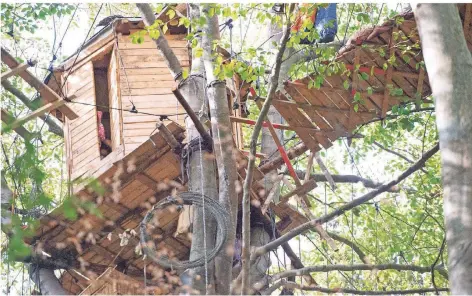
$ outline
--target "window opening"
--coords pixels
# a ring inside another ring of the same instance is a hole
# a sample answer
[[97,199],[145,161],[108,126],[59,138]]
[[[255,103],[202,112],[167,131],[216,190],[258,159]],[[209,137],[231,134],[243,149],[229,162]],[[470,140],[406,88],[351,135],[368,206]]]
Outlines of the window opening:
[[98,135],[100,156],[102,160],[113,151],[113,146],[111,136],[111,116],[109,92],[109,84],[108,73],[111,57],[111,52],[97,60],[93,61],[94,75],[96,104]]

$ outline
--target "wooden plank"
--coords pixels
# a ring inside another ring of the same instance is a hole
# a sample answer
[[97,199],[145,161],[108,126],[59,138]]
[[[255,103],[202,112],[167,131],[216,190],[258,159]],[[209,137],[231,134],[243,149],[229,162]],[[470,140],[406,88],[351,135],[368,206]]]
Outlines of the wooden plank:
[[[388,67],[385,76],[385,87],[384,98],[382,104],[381,118],[385,118],[386,114],[388,110],[390,93],[390,88],[389,90],[388,85],[392,85],[393,65],[388,65]],[[394,35],[398,30],[399,29],[393,28],[390,36],[389,45],[389,57],[395,55],[394,39]]]
[[[150,45],[154,45],[154,48],[146,48],[140,47],[133,49],[126,49],[121,48],[120,51],[120,55],[123,56],[141,56],[158,55],[158,52],[156,51],[156,47],[154,42],[149,41]],[[180,41],[178,42],[174,42],[170,44],[170,46],[176,55],[186,55],[188,58],[188,54],[189,50],[187,48],[187,43],[184,41]],[[167,73],[169,73],[169,70],[167,70]],[[178,45],[176,46],[171,46],[173,45]],[[181,45],[181,47],[177,46]]]
[[34,66],[36,63],[36,61],[32,61],[29,63],[24,63],[17,66],[16,67],[6,71],[6,72],[1,73],[1,82],[2,82],[8,79],[8,78],[16,75],[30,67]]
[[306,194],[308,192],[312,190],[317,187],[315,180],[311,179],[312,180],[309,180],[303,184],[297,185],[297,187],[296,188],[280,198],[280,202],[283,203],[287,202],[289,198],[295,195],[298,195],[307,199]]
[[[34,135],[27,130],[27,129],[22,126],[19,126],[13,129],[16,133],[25,139],[25,141],[28,141],[34,138]],[[15,120],[15,119],[9,112],[2,108],[1,109],[1,120],[8,125],[12,124]],[[2,127],[3,131],[5,127]]]
[[[18,73],[19,76],[24,79],[27,83],[38,91],[43,99],[50,103],[57,101],[64,101],[56,93],[41,81],[37,78],[30,72],[27,70]],[[7,51],[2,47],[1,50],[1,60],[8,66],[12,69],[20,65],[12,55]],[[72,109],[62,103],[55,105],[65,116],[71,119],[77,118],[78,116]]]
[[[64,105],[65,101],[61,99],[62,100],[55,101],[51,103],[47,103],[47,104],[33,111],[29,114],[24,117],[21,118],[10,124],[9,127],[10,128],[14,130],[21,126],[25,123],[40,116],[57,108]],[[2,128],[2,132],[4,130],[3,126]]]
[[[357,67],[360,66],[360,60],[361,50],[363,50],[359,47],[356,47],[355,52],[355,56],[353,64],[354,66],[354,70],[352,73],[352,88],[351,93],[352,95],[350,105],[351,105],[349,113],[349,120],[348,127],[350,130],[354,130],[355,126],[353,121],[356,112],[354,109],[355,104],[354,102],[354,98],[358,89],[358,71]],[[357,104],[360,105],[360,102]]]

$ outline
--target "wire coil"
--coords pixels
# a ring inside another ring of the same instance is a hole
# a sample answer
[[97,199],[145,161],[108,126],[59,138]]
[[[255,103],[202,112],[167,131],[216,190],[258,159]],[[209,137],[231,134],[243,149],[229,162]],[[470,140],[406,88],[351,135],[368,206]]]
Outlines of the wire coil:
[[[140,225],[141,243],[144,254],[156,263],[164,267],[174,269],[183,269],[199,267],[214,259],[226,243],[228,235],[229,223],[229,216],[226,211],[220,203],[197,192],[184,192],[179,194],[175,197],[169,196],[156,204],[145,216]],[[217,229],[217,233],[215,246],[212,250],[196,259],[181,261],[172,260],[166,255],[156,256],[157,251],[154,243],[148,233],[147,226],[153,218],[156,211],[161,210],[172,205],[182,208],[183,205],[193,205],[199,207],[204,207],[216,221]],[[202,202],[205,198],[205,203]]]

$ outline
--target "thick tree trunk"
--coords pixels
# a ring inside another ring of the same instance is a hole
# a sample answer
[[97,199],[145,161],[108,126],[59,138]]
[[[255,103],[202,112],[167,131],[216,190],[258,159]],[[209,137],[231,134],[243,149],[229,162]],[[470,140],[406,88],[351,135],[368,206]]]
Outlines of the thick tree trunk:
[[450,285],[452,294],[472,294],[472,222],[472,117],[472,57],[467,48],[458,10],[456,4],[418,4],[414,9],[426,67],[435,102],[437,122],[441,149],[442,175],[444,194],[444,209],[446,224],[446,234],[448,250],[448,261],[450,276]]
[[[189,191],[203,192],[205,196],[218,200],[218,191],[216,181],[216,170],[214,158],[208,156],[208,152],[199,149],[192,153],[188,162],[189,186]],[[204,67],[201,58],[197,58],[194,53],[192,56],[192,67],[189,78],[182,83],[181,87],[184,95],[192,109],[199,117],[202,122],[208,119],[208,110],[205,95],[206,84]],[[192,242],[190,256],[190,260],[200,257],[204,254],[204,250],[210,251],[215,246],[216,225],[214,219],[209,219],[208,213],[204,213],[202,208],[194,209]],[[195,268],[188,273],[192,275],[190,286],[201,294],[215,294],[214,273],[214,262],[209,262],[205,270],[205,267]],[[187,116],[186,121],[187,136],[189,141],[200,138],[200,135],[196,129],[191,119]],[[198,5],[190,4],[190,19],[197,19],[201,16]],[[197,37],[199,45],[201,42],[201,37]],[[209,286],[205,288],[206,281]]]
[[235,183],[237,179],[236,165],[233,156],[233,145],[232,130],[230,118],[230,112],[227,99],[226,86],[224,82],[217,79],[214,74],[214,65],[212,57],[213,40],[220,40],[217,16],[209,17],[208,12],[208,5],[202,5],[203,13],[207,19],[203,29],[202,47],[204,51],[203,57],[207,80],[207,92],[210,109],[212,132],[214,140],[214,152],[217,162],[219,182],[219,200],[231,217],[227,243],[223,250],[215,260],[216,293],[223,295],[229,294],[232,277],[233,248],[235,240],[237,213],[237,202],[238,200]]
[[31,280],[34,282],[39,289],[42,295],[69,295],[69,293],[64,289],[55,275],[54,270],[50,269],[46,269],[35,267],[34,265],[30,265],[29,270]]
[[[216,183],[216,172],[215,163],[202,148],[202,150],[198,149],[191,154],[188,160],[189,190],[203,193],[205,195],[210,198],[217,198],[218,194]],[[180,86],[183,94],[189,104],[202,121],[207,118],[207,111],[205,97],[205,88],[204,69],[202,63],[202,59],[193,55],[192,60],[192,67],[190,75]],[[202,256],[206,247],[207,251],[214,247],[216,226],[213,220],[209,218],[208,214],[204,216],[203,209],[195,209],[193,220],[193,228],[192,243],[190,255],[190,260]],[[191,288],[201,293],[214,294],[214,263],[209,263],[206,268],[203,267],[190,270],[185,273],[186,281]],[[182,69],[180,63],[168,43],[161,30],[160,36],[155,42],[159,53],[163,56],[170,71],[177,81],[182,81]],[[147,26],[154,23],[155,19],[152,9],[149,4],[137,4]],[[189,141],[200,138],[200,136],[190,118],[186,118],[187,137]],[[191,18],[199,18],[199,8],[193,5],[190,5]],[[208,280],[209,287],[204,286]],[[204,234],[206,232],[206,241]]]

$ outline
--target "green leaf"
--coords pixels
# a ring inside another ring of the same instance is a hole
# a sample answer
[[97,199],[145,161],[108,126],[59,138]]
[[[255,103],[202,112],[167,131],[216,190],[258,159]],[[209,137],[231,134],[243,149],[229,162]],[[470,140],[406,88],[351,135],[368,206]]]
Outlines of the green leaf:
[[349,89],[349,85],[350,86],[348,81],[346,79],[343,83],[343,87],[347,90]]
[[156,11],[158,14],[163,10],[164,6],[163,4],[158,4],[156,10]]
[[359,105],[358,104],[354,104],[353,108],[355,112],[358,112]]
[[154,30],[149,30],[149,35],[153,40],[157,40],[160,36],[160,31],[157,29],[152,29]]
[[198,58],[202,56],[203,54],[203,48],[199,47],[195,48],[195,56]]
[[368,80],[369,79],[369,75],[367,73],[361,72],[361,74],[360,74],[363,80]]
[[367,91],[368,95],[372,95],[373,93],[373,88],[369,86],[367,89]]
[[175,12],[173,9],[169,9],[166,13],[167,16],[171,19],[173,19],[174,18],[176,13]]

